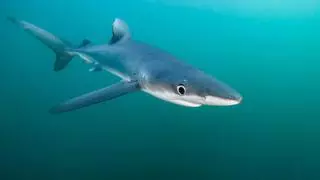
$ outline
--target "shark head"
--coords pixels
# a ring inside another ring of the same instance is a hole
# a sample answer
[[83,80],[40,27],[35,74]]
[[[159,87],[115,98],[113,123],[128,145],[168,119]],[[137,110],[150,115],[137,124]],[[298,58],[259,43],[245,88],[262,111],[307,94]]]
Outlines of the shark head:
[[239,104],[242,100],[242,96],[235,90],[226,84],[207,74],[197,69],[189,68],[176,68],[163,70],[156,73],[149,79],[147,84],[145,84],[144,89],[147,92],[163,100],[176,104],[189,107],[199,107],[203,105],[216,106],[230,106]]

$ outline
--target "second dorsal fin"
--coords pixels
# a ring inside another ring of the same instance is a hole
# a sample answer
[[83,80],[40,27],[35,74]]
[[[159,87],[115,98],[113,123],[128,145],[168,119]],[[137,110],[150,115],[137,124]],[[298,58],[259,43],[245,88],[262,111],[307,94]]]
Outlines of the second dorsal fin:
[[129,28],[125,21],[122,20],[118,18],[115,18],[112,25],[112,33],[113,33],[112,37],[109,42],[109,44],[113,44],[125,41],[131,38],[131,36]]

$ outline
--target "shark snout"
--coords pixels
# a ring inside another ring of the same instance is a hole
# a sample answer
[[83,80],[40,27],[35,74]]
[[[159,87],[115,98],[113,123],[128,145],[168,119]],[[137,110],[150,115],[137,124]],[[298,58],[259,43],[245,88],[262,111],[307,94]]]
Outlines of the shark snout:
[[208,95],[208,96],[205,97],[205,105],[220,106],[231,106],[235,105],[240,104],[242,100],[242,96],[239,95],[235,96],[230,96],[229,98],[225,98],[221,97]]
[[227,85],[221,82],[215,81],[211,88],[208,89],[208,92],[205,97],[205,105],[220,106],[229,106],[236,105],[241,103],[243,98],[241,94]]

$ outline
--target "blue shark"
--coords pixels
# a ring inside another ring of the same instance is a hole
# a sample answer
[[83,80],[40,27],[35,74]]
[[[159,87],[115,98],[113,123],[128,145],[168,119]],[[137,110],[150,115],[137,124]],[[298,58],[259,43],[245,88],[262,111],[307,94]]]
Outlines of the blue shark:
[[137,40],[133,39],[128,25],[125,21],[119,18],[115,18],[112,24],[112,35],[109,41],[104,44],[94,45],[87,39],[83,40],[79,45],[74,45],[58,37],[47,31],[28,22],[11,17],[8,17],[9,20],[31,34],[52,50],[56,55],[56,59],[54,63],[54,71],[60,71],[66,68],[74,56],[79,58],[91,66],[90,72],[108,71],[122,80],[117,83],[89,93],[72,98],[54,106],[50,110],[51,113],[61,113],[76,110],[113,99],[138,91],[142,91],[162,100],[175,104],[187,107],[216,106],[231,106],[239,104],[243,99],[240,93],[235,90],[225,83],[193,66],[184,62],[165,50]]

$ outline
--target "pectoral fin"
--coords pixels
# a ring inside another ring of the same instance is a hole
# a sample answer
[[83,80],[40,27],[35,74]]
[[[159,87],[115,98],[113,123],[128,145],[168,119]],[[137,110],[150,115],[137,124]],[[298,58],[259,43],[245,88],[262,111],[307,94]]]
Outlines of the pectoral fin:
[[50,110],[51,113],[56,114],[71,111],[90,106],[91,105],[100,103],[109,100],[116,98],[135,91],[140,90],[139,85],[136,81],[132,81],[130,82],[120,82],[107,87],[82,95],[64,102],[54,107]]

